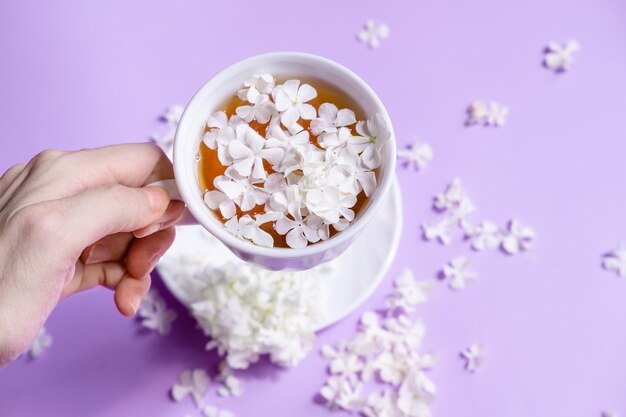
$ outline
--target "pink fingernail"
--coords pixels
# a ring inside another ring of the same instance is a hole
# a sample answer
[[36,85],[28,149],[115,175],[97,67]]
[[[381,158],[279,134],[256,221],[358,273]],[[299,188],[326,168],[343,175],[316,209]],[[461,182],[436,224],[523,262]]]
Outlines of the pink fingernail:
[[85,264],[93,264],[109,260],[110,254],[107,248],[97,245],[93,245],[85,261]]
[[131,306],[133,310],[133,315],[137,313],[138,310],[142,300],[141,297],[137,296],[134,296],[131,300]]
[[163,224],[155,224],[134,232],[134,236],[137,238],[142,238],[148,236],[157,232],[161,230],[163,226]]

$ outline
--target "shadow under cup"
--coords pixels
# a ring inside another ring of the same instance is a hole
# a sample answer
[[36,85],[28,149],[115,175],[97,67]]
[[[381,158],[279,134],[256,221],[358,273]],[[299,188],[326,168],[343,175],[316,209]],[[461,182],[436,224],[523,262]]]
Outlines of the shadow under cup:
[[[199,89],[186,107],[178,127],[174,147],[174,165],[177,187],[190,212],[201,225],[216,237],[241,259],[271,270],[306,270],[335,258],[345,250],[377,211],[390,188],[395,170],[396,152],[395,137],[389,117],[381,101],[370,87],[350,70],[328,59],[309,54],[293,52],[279,52],[256,56],[236,63],[220,72]],[[197,155],[207,119],[214,112],[220,110],[220,106],[240,88],[249,76],[260,73],[269,73],[279,78],[318,79],[336,88],[360,106],[368,119],[381,112],[390,129],[391,137],[382,149],[382,163],[378,173],[378,186],[356,218],[348,228],[329,239],[300,249],[286,248],[266,248],[239,239],[227,232],[222,223],[203,201],[204,190],[199,189]]]

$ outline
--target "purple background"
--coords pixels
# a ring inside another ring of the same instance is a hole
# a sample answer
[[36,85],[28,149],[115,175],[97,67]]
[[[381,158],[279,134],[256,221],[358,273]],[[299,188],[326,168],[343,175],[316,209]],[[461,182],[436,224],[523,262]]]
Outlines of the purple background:
[[[433,415],[445,417],[481,416],[598,416],[602,409],[613,408],[626,416],[626,281],[600,269],[600,255],[626,239],[624,110],[626,106],[626,3],[618,0],[499,0],[415,2],[364,1],[270,2],[238,1],[93,1],[36,2],[0,1],[0,172],[46,148],[74,149],[144,139],[163,128],[154,119],[168,104],[184,103],[207,78],[230,63],[257,53],[280,50],[299,50],[328,56],[356,71],[380,94],[394,121],[399,145],[409,144],[418,136],[433,145],[436,159],[423,174],[400,168],[398,174],[404,195],[405,228],[398,256],[385,283],[359,312],[319,335],[317,346],[351,335],[360,312],[381,305],[399,268],[410,266],[420,278],[432,277],[451,257],[467,253],[480,278],[460,294],[440,284],[419,312],[428,329],[423,351],[435,351],[441,360],[431,375],[439,388]],[[172,335],[165,337],[140,330],[139,324],[116,313],[110,291],[99,289],[64,300],[46,324],[55,344],[36,361],[21,358],[0,373],[0,416],[181,416],[194,411],[190,400],[172,403],[167,393],[182,369],[213,366],[217,357],[202,350],[204,339],[170,296],[166,299],[181,312]],[[450,247],[420,241],[418,224],[436,216],[430,209],[431,197],[458,175],[479,209],[476,218],[504,222],[515,215],[539,233],[534,250],[522,256],[510,257],[498,252],[474,253],[457,239]],[[262,363],[245,375],[243,397],[219,401],[238,415],[323,416],[331,413],[312,401],[325,377],[325,361],[313,352],[297,369],[282,371]],[[463,127],[465,106],[475,98],[496,99],[512,109],[504,128]],[[583,46],[570,73],[556,75],[541,67],[542,49],[549,40],[563,41],[575,37]],[[390,24],[392,36],[373,52],[354,39],[368,17]],[[458,352],[474,341],[484,342],[489,355],[476,375],[464,372]]]

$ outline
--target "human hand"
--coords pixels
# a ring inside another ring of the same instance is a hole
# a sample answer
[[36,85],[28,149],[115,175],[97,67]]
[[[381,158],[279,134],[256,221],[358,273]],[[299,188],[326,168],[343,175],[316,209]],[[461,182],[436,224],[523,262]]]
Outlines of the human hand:
[[44,151],[29,162],[12,167],[0,179],[0,367],[11,361],[26,350],[49,315],[59,301],[71,294],[101,285],[114,290],[114,299],[118,309],[125,316],[133,316],[150,286],[150,273],[159,258],[173,242],[175,232],[173,226],[183,216],[184,204],[178,201],[171,201],[167,192],[161,188],[144,185],[160,180],[173,178],[172,165],[160,149],[152,144],[128,144],[72,152]]

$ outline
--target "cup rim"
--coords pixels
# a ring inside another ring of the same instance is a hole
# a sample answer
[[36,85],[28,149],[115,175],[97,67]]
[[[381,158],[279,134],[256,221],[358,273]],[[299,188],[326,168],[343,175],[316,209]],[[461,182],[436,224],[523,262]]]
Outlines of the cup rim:
[[[242,252],[270,258],[284,259],[299,258],[319,254],[346,244],[365,227],[379,209],[392,184],[393,177],[395,173],[396,159],[395,132],[388,113],[384,105],[378,96],[364,80],[348,68],[330,59],[321,56],[308,53],[289,51],[282,51],[259,54],[236,62],[221,70],[202,85],[191,98],[182,114],[176,133],[173,152],[174,168],[176,182],[182,196],[189,210],[199,223],[212,234],[229,247]],[[342,231],[331,238],[302,248],[262,247],[250,242],[239,239],[228,232],[222,223],[206,215],[203,207],[198,207],[196,199],[197,190],[192,190],[187,179],[185,167],[189,160],[181,149],[183,141],[179,136],[182,127],[190,117],[188,109],[200,98],[201,93],[228,78],[229,74],[241,66],[245,66],[259,60],[277,60],[286,58],[291,59],[300,59],[330,67],[335,71],[342,73],[355,81],[359,86],[374,102],[377,108],[377,113],[381,113],[390,129],[390,137],[384,146],[388,147],[383,163],[388,173],[376,187],[380,190],[378,197],[372,200],[362,213],[352,223],[346,230]]]

